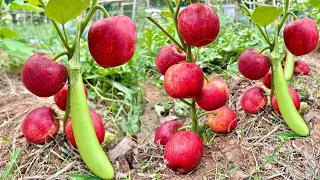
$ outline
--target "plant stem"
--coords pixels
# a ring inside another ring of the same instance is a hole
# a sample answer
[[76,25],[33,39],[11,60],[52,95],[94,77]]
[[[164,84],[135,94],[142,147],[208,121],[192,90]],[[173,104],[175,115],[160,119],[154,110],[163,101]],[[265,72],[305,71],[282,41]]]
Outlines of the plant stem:
[[174,14],[173,18],[175,25],[178,36],[183,47],[186,48],[186,44],[180,34],[178,30],[178,16],[182,2],[182,0],[179,0],[177,5],[175,14]]
[[166,3],[172,15],[172,17],[175,13],[174,9],[173,8],[172,0],[166,0]]
[[289,12],[286,13],[290,15],[294,18],[294,20],[298,20],[298,18],[294,13],[289,11]]
[[151,17],[147,17],[147,19],[148,19],[158,27],[162,32],[166,34],[168,38],[172,40],[179,48],[185,51],[185,47],[184,49],[183,46],[176,41],[163,27],[159,24]]
[[[55,23],[55,21],[51,19],[52,22],[62,42],[67,50],[70,51],[70,48],[66,42],[65,38],[63,36],[62,32],[61,32],[57,23],[56,21]],[[39,1],[44,9],[46,8],[46,4],[44,0],[39,0]]]
[[61,57],[61,56],[68,55],[69,55],[69,52],[67,51],[63,51],[65,52],[62,52],[56,55],[53,59],[54,61]]
[[192,106],[192,104],[184,99],[180,98],[178,99],[187,105],[190,106]]
[[94,8],[101,10],[104,14],[104,15],[106,18],[110,18],[110,16],[106,9],[102,6],[100,5],[96,5]]
[[270,49],[270,46],[266,46],[268,47],[265,47],[259,51],[260,54],[264,52],[265,50]]
[[203,72],[204,77],[207,83],[209,83],[209,79],[205,73]]
[[195,99],[193,97],[192,102],[191,110],[192,126],[192,131],[196,133],[198,133],[198,121],[197,123],[198,119],[196,109]]
[[[260,26],[256,24],[256,25],[266,41],[271,48],[272,46],[272,44],[269,40],[269,39],[261,27],[262,26]],[[250,17],[251,19],[252,14],[249,8],[245,5],[243,1],[240,2],[240,7],[244,9]]]
[[65,27],[64,23],[62,26],[62,27],[65,39],[67,45],[69,46],[68,43],[67,33]]
[[199,56],[199,52],[201,47],[198,47],[196,53],[194,61],[197,62]]
[[185,129],[191,128],[191,126],[184,126],[182,127],[177,129],[176,131],[178,132]]
[[217,114],[211,111],[207,111],[203,113],[202,112],[199,116],[198,114],[198,119],[199,119],[204,116],[210,114],[217,115]]
[[191,62],[194,63],[194,61],[192,57],[191,46],[192,45],[187,44],[187,49],[186,54],[187,52],[187,62]]

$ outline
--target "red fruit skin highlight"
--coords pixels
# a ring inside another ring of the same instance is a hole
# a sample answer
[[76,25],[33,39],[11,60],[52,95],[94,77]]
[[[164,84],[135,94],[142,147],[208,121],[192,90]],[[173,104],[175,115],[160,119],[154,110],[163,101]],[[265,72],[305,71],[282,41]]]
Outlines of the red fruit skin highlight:
[[182,10],[178,18],[178,30],[182,38],[189,44],[193,46],[200,47],[207,45],[213,42],[217,37],[220,29],[220,25],[219,18],[215,11],[210,7],[204,4],[200,3],[195,3],[188,6]]
[[39,107],[29,112],[27,116],[25,118],[22,124],[22,131],[24,136],[28,141],[33,143],[36,144],[42,144],[46,142],[44,141],[50,140],[56,135],[59,129],[59,121],[54,119],[56,116],[55,112],[50,108],[48,107]]
[[301,75],[308,75],[310,70],[310,69],[307,63],[306,63],[302,61],[299,60],[295,62],[294,67],[294,73],[299,75],[303,74]]
[[245,112],[252,114],[256,114],[257,113],[261,110],[264,109],[267,104],[268,100],[267,96],[263,94],[265,94],[265,93],[262,88],[258,87],[252,87],[245,92],[241,98],[240,102],[241,106]]
[[154,142],[155,143],[157,143],[159,140],[160,145],[166,145],[169,139],[175,134],[177,129],[181,128],[183,126],[181,122],[177,120],[170,120],[165,122],[158,127],[155,133]]
[[204,81],[204,76],[202,71],[200,67],[197,65],[193,63],[179,63],[181,64],[176,64],[170,67],[167,71],[164,78],[164,86],[167,93],[170,97],[175,98],[190,98],[199,96],[202,92],[202,89]]
[[122,65],[129,61],[133,57],[136,46],[137,36],[137,29],[135,24],[129,17],[125,16],[115,16],[113,17],[100,19],[94,22],[90,28],[88,34],[88,45],[90,53],[96,63],[105,68],[114,67]]
[[156,66],[159,72],[163,75],[164,75],[168,68],[175,64],[179,64],[178,63],[186,60],[186,53],[181,50],[178,46],[174,44],[169,44],[171,45],[164,46],[159,52],[156,58]]
[[247,78],[251,80],[257,80],[263,78],[268,72],[271,66],[270,59],[268,56],[261,54],[256,50],[252,49],[248,49],[242,53],[239,58],[238,63],[238,68],[241,74]]
[[212,130],[213,131],[220,134],[226,134],[232,132],[237,126],[237,118],[235,113],[232,109],[227,106],[224,106],[220,108],[214,111],[213,110],[213,114],[209,114],[208,117],[208,123],[210,127]]
[[30,57],[25,63],[22,70],[21,78],[24,85],[29,91],[37,96],[42,97],[48,97],[52,96],[61,90],[66,82],[68,77],[67,70],[63,64],[53,61],[51,56],[47,54],[43,53],[36,53]]
[[[298,94],[295,90],[290,87],[289,86],[289,91],[295,106],[298,111],[300,108],[300,98]],[[274,109],[277,113],[281,115],[280,108],[279,110],[278,104],[276,99],[276,95],[275,93],[272,97],[271,103]]]
[[319,38],[319,32],[316,23],[313,19],[309,18],[301,18],[303,19],[296,20],[289,23],[285,26],[283,34],[284,38],[284,41],[287,48],[293,55],[298,56],[304,55],[309,53],[313,51],[317,46]]
[[164,152],[164,159],[168,162],[166,166],[176,172],[178,172],[181,174],[185,174],[194,170],[200,163],[203,155],[204,149],[203,143],[201,138],[200,137],[200,136],[193,132],[189,131],[180,131],[172,136],[169,140],[165,147]]
[[[90,110],[90,114],[91,118],[96,134],[97,137],[100,144],[102,143],[104,139],[105,133],[104,125],[99,115],[92,110]],[[72,128],[72,125],[71,118],[69,118],[66,123],[65,126],[65,130],[66,136],[67,138],[74,148],[78,148],[77,147],[74,136]]]
[[202,92],[200,96],[196,97],[196,102],[203,110],[210,111],[217,109],[225,105],[228,99],[229,92],[228,87],[224,80],[218,77],[214,77],[209,79],[209,82],[204,81]]
[[[65,111],[66,109],[67,102],[68,90],[68,85],[64,85],[62,89],[56,94],[54,96],[54,100],[56,104],[61,110]],[[86,96],[87,99],[88,96],[88,91],[84,83],[84,88]]]

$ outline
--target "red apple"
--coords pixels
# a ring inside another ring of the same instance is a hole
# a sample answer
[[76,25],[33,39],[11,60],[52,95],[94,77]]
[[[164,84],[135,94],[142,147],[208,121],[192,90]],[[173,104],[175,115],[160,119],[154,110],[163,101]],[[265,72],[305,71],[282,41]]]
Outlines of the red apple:
[[268,100],[267,95],[266,97],[265,93],[262,88],[258,87],[252,87],[245,92],[241,98],[240,102],[241,106],[245,112],[252,114],[256,114],[257,113],[261,110],[264,109],[267,104]]
[[[96,113],[92,110],[90,110],[90,114],[91,118],[95,131],[97,137],[100,144],[102,143],[104,139],[105,133],[104,125],[101,119],[97,113]],[[65,126],[65,130],[66,136],[67,138],[74,148],[78,148],[77,147],[74,136],[72,128],[72,123],[71,118],[69,118],[66,123]]]
[[171,45],[164,46],[159,52],[156,58],[156,66],[159,72],[163,75],[164,75],[168,68],[175,64],[177,64],[182,61],[185,61],[186,59],[186,53],[181,50],[178,46],[174,44],[169,44]]
[[[294,104],[297,110],[301,109],[300,108],[300,98],[298,94],[295,90],[290,87],[289,86],[289,91],[292,98]],[[278,106],[278,104],[276,99],[276,95],[275,93],[272,97],[271,103],[275,111],[279,114],[281,114],[280,110]]]
[[213,112],[213,113],[208,115],[208,123],[210,127],[212,130],[213,131],[220,134],[226,134],[232,132],[237,126],[237,118],[235,113],[232,109],[227,106],[224,106],[214,111]]
[[[54,95],[54,100],[56,104],[61,110],[65,111],[66,109],[67,102],[68,90],[68,85],[64,85],[64,86],[58,93]],[[88,96],[88,91],[85,85],[86,84],[83,84],[86,96],[87,98]]]
[[88,34],[88,45],[90,53],[96,63],[105,68],[119,66],[126,63],[133,57],[136,46],[137,36],[137,29],[135,23],[129,17],[125,16],[116,16],[108,18],[100,19],[94,22],[90,28]]
[[294,68],[294,72],[295,74],[299,74],[308,75],[310,69],[307,63],[306,63],[302,61],[298,60],[299,61],[295,61]]
[[195,3],[188,6],[182,10],[178,18],[178,30],[180,34],[187,44],[189,44],[193,46],[200,47],[207,45],[213,42],[217,38],[220,28],[219,18],[215,11],[209,6],[201,3]]
[[303,19],[296,20],[289,23],[285,26],[283,34],[284,38],[284,41],[287,48],[293,55],[298,56],[304,55],[309,53],[313,51],[317,46],[319,37],[319,34],[316,22],[313,19],[309,18],[301,18]]
[[165,122],[158,127],[155,133],[154,142],[155,143],[159,142],[162,145],[166,145],[169,139],[175,134],[177,129],[181,128],[183,126],[181,122],[177,120],[170,120]]
[[34,109],[30,112],[28,114],[25,118],[22,124],[22,131],[24,136],[28,141],[33,143],[36,144],[42,144],[46,142],[44,141],[50,140],[56,135],[59,129],[59,121],[55,119],[56,115],[54,111],[51,108],[47,107],[39,107],[35,109]]
[[210,78],[208,83],[205,81],[203,86],[202,93],[200,96],[196,97],[196,102],[203,110],[210,111],[217,109],[225,105],[228,99],[228,91],[229,93],[228,87],[224,80],[218,77],[213,77],[215,78]]
[[199,96],[201,94],[204,81],[204,76],[202,71],[200,67],[197,65],[193,63],[180,63],[174,65],[169,68],[165,74],[164,81],[164,86],[167,93],[170,97],[175,98],[190,98]]
[[49,97],[59,92],[63,87],[67,80],[68,76],[66,67],[63,64],[53,61],[51,56],[47,54],[43,53],[36,53],[30,57],[25,63],[22,70],[22,81],[24,85],[29,91],[37,96],[42,97]]
[[261,54],[256,50],[252,49],[248,49],[242,53],[239,58],[238,63],[238,68],[241,74],[247,78],[251,80],[257,80],[263,78],[268,72],[270,68],[270,59],[268,56]]
[[181,174],[185,174],[194,170],[200,163],[203,155],[204,149],[203,143],[200,137],[200,136],[193,132],[189,131],[180,131],[172,136],[169,140],[165,147],[164,152],[164,158],[167,162],[167,167],[171,169],[176,172],[178,172]]
[[262,79],[263,84],[268,88],[271,89],[272,83],[272,73],[270,69],[269,71]]

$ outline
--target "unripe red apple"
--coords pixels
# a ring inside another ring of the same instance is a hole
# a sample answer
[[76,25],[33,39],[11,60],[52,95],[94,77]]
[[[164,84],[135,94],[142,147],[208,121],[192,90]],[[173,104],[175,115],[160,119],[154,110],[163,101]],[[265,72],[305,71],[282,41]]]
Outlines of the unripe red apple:
[[[290,87],[289,86],[289,91],[292,98],[294,104],[297,110],[301,109],[300,108],[300,98],[298,94],[295,90]],[[272,96],[271,103],[274,109],[277,113],[281,115],[281,114],[276,98],[276,94],[275,94]]]
[[[102,143],[104,139],[105,133],[104,125],[101,119],[97,113],[96,113],[92,110],[90,110],[90,114],[91,118],[95,131],[97,138],[100,144]],[[67,138],[74,148],[77,148],[76,142],[74,136],[72,127],[72,123],[71,118],[69,118],[66,123],[65,126],[65,130],[66,136]]]
[[182,10],[178,18],[178,30],[180,34],[187,44],[189,44],[193,46],[200,47],[207,45],[213,42],[217,38],[220,28],[219,18],[215,11],[209,6],[201,3],[195,3],[188,6]]
[[205,81],[203,87],[202,92],[200,96],[196,97],[196,102],[203,110],[210,111],[217,109],[225,105],[228,99],[228,91],[229,93],[228,87],[224,80],[218,77],[214,77],[209,79],[209,83]]
[[238,63],[238,68],[241,74],[247,78],[251,80],[257,80],[263,78],[268,72],[270,68],[270,59],[268,56],[261,54],[256,50],[252,49],[248,49],[242,53],[239,58]]
[[36,144],[42,144],[46,142],[44,141],[50,140],[56,135],[59,129],[59,120],[55,119],[56,115],[54,111],[51,108],[47,107],[39,107],[35,109],[34,109],[30,112],[28,114],[25,118],[22,124],[22,131],[24,136],[28,141],[33,143]]
[[222,107],[214,111],[213,112],[213,113],[208,115],[208,123],[210,127],[212,130],[213,131],[220,134],[226,134],[232,132],[237,126],[237,118],[235,113],[232,109],[227,106],[222,106]]
[[284,41],[287,48],[293,55],[298,56],[304,55],[309,53],[313,51],[317,46],[319,37],[319,34],[316,22],[313,19],[309,18],[301,18],[303,19],[296,20],[289,23],[285,26],[283,34],[284,38]]
[[200,136],[193,132],[189,131],[180,131],[172,136],[169,140],[165,147],[164,152],[164,158],[167,162],[167,167],[171,169],[176,172],[178,172],[181,174],[185,174],[194,170],[200,163],[203,155],[204,149],[203,143],[201,138],[200,137]]
[[[54,95],[54,100],[56,104],[61,110],[65,111],[66,109],[68,93],[68,85],[64,85],[64,86],[58,93]],[[86,84],[83,84],[85,92],[86,97],[88,97],[88,91],[85,85]]]
[[162,145],[166,145],[169,139],[175,134],[177,129],[181,128],[183,126],[181,122],[177,120],[170,120],[165,122],[158,127],[155,133],[154,142],[155,143],[159,142]]
[[268,88],[271,89],[272,83],[272,73],[270,69],[269,71],[262,79],[263,84]]
[[307,63],[306,63],[302,61],[298,60],[299,61],[295,61],[294,68],[294,73],[300,75],[300,74],[307,75],[308,75],[310,69]]
[[185,61],[186,59],[186,53],[181,50],[178,46],[174,44],[169,44],[171,45],[164,46],[159,52],[156,58],[156,66],[159,72],[163,75],[164,75],[168,68],[175,64],[177,64],[182,61]]
[[63,64],[53,61],[51,56],[47,54],[43,53],[36,53],[30,57],[25,63],[22,70],[22,81],[24,85],[29,91],[37,96],[42,97],[49,97],[55,94],[61,90],[66,82],[68,77],[67,70]]
[[181,63],[173,65],[169,68],[165,74],[164,81],[164,86],[167,93],[170,97],[175,98],[190,98],[199,96],[202,92],[202,89],[204,81],[204,76],[202,71],[200,67],[197,65],[193,63]]
[[114,67],[119,66],[126,63],[133,57],[136,46],[137,36],[137,29],[135,23],[129,17],[125,16],[115,16],[113,17],[100,19],[94,22],[90,28],[88,34],[88,45],[90,53],[96,63],[105,68]]
[[260,110],[264,109],[267,104],[268,100],[267,95],[266,97],[265,93],[262,88],[258,87],[252,87],[245,92],[241,98],[240,103],[240,104],[244,111],[251,114],[255,114],[259,112]]

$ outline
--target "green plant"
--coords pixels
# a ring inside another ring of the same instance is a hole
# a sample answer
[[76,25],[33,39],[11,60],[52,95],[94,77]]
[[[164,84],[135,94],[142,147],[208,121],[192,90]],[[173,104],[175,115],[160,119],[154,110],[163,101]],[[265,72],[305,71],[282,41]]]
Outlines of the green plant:
[[[290,1],[286,0],[283,8],[261,6],[253,11],[247,8],[247,6],[242,2],[240,5],[251,19],[256,25],[263,36],[265,41],[269,45],[261,51],[268,50],[270,51],[272,72],[271,98],[275,90],[277,99],[280,110],[285,121],[290,128],[296,133],[302,136],[306,136],[309,134],[309,130],[307,126],[302,118],[296,109],[292,100],[289,92],[287,83],[283,72],[282,65],[282,58],[280,58],[279,47],[279,33],[285,22],[288,16],[292,15],[296,20],[297,18],[293,13],[289,11],[289,5]],[[273,24],[274,30],[274,36],[273,42],[266,29],[266,27],[271,24]],[[276,21],[282,13],[283,15],[280,21]],[[291,38],[299,39],[298,34]],[[303,53],[308,53],[311,51],[307,50],[308,51]],[[312,28],[312,33],[314,30]]]

